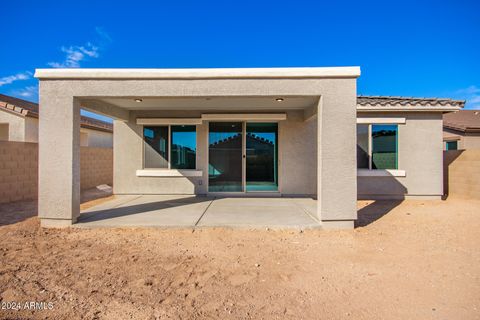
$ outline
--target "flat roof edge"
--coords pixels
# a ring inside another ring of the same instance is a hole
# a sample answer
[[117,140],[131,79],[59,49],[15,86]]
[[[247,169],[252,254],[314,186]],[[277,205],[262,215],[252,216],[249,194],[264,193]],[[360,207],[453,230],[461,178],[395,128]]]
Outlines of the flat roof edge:
[[360,76],[360,67],[354,66],[352,67],[311,67],[289,68],[222,68],[188,69],[130,69],[126,68],[120,69],[85,69],[81,68],[61,69],[36,69],[34,76],[39,79],[140,79],[197,79],[220,78],[322,78],[356,78]]

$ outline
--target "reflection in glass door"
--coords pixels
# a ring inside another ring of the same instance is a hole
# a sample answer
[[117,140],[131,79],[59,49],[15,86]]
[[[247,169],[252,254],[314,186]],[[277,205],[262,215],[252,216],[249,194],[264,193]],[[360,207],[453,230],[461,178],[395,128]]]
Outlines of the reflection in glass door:
[[246,123],[246,191],[278,191],[278,123]]
[[243,126],[242,122],[209,122],[209,184],[208,188],[209,192],[243,192],[242,179],[242,138]]

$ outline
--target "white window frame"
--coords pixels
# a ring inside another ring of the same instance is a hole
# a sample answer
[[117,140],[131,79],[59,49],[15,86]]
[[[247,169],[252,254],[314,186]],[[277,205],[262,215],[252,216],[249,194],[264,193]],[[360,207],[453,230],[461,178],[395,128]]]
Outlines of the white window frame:
[[[357,118],[357,125],[368,125],[368,168],[357,168],[357,176],[372,176],[379,177],[386,176],[405,177],[406,175],[405,170],[399,170],[399,146],[400,142],[399,135],[399,124],[406,124],[406,118]],[[372,151],[373,147],[372,134],[372,125],[397,125],[396,150],[397,150],[396,155],[396,169],[373,169],[373,162]]]

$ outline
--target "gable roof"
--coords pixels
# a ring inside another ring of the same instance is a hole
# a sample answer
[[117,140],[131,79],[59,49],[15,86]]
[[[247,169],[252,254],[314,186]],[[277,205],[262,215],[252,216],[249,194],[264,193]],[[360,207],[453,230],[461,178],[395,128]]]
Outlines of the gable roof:
[[422,110],[429,111],[445,111],[445,112],[458,110],[459,108],[463,108],[465,104],[465,100],[456,100],[445,98],[421,98],[409,97],[387,96],[360,96],[357,97],[357,107],[359,110],[372,108],[373,109],[409,110],[422,111]]
[[480,132],[480,110],[462,110],[457,112],[449,113],[443,115],[443,127],[449,129],[462,132]]
[[[0,110],[11,112],[25,117],[26,116],[37,118],[39,117],[39,105],[36,103],[13,97],[1,94],[0,95]],[[110,123],[89,117],[85,116],[81,116],[81,127],[91,129],[109,132],[113,132],[113,125]]]

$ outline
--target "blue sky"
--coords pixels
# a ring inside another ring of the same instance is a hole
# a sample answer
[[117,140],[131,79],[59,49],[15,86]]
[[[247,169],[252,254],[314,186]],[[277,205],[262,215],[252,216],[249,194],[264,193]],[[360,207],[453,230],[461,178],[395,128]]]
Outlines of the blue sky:
[[468,108],[480,108],[480,1],[303,1],[151,1],[74,1],[17,1],[1,1],[0,10],[5,18],[0,31],[0,92],[33,101],[38,99],[38,84],[33,74],[35,68],[59,67],[106,68],[197,68],[220,67],[290,67],[313,66],[361,66],[362,74],[358,81],[358,93],[365,95],[387,95],[448,97],[468,100]]

